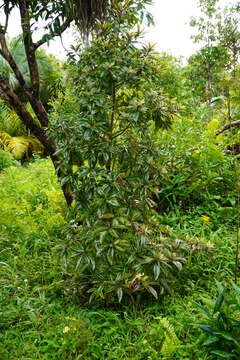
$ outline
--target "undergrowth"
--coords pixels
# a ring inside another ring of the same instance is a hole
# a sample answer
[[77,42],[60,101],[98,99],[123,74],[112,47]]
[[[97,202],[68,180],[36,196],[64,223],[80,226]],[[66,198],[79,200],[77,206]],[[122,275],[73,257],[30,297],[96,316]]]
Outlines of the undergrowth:
[[17,359],[21,360],[104,359],[126,359],[139,360],[152,359],[206,360],[210,357],[201,342],[204,336],[201,330],[196,324],[203,322],[204,318],[196,305],[204,299],[214,299],[216,295],[215,279],[227,283],[233,278],[234,264],[234,229],[229,225],[220,224],[219,229],[211,217],[197,211],[192,215],[177,216],[174,212],[156,217],[161,224],[161,236],[171,238],[182,243],[187,261],[168,294],[157,301],[153,299],[133,305],[118,304],[99,307],[95,304],[82,306],[82,299],[74,295],[64,263],[66,253],[63,245],[64,241],[62,230],[68,222],[65,204],[50,161],[45,159],[30,163],[27,167],[11,166],[5,169],[0,175],[0,283],[1,287],[0,302],[0,359],[5,360]]

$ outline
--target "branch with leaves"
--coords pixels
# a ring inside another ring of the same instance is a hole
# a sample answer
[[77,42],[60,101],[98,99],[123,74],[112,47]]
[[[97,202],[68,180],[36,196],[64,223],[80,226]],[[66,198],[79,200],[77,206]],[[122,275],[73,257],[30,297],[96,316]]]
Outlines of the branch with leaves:
[[239,127],[240,125],[240,120],[236,120],[236,121],[229,123],[220,128],[217,132],[216,135],[217,136],[226,131],[230,129],[235,127]]

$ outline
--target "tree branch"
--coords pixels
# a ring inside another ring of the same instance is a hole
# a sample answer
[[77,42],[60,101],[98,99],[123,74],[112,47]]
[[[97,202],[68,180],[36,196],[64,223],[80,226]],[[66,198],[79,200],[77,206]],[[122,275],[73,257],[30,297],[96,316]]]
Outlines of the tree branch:
[[0,54],[8,63],[15,75],[22,89],[27,97],[31,105],[35,112],[38,119],[42,126],[47,127],[49,122],[48,114],[47,113],[40,100],[38,96],[33,90],[32,88],[28,86],[24,78],[8,48],[6,43],[6,39],[4,34],[0,32],[0,46],[1,44]]
[[1,89],[0,87],[0,97],[4,102],[7,106],[11,107],[11,104],[10,106],[9,100],[7,96]]
[[23,76],[9,50],[7,46],[6,41],[5,35],[4,33],[0,33],[0,46],[1,44],[0,54],[8,63],[13,71],[16,77],[19,82],[20,86],[26,91],[31,91],[29,87],[27,85]]
[[25,51],[27,58],[30,75],[31,81],[32,83],[32,87],[36,95],[40,94],[39,93],[40,81],[39,76],[38,65],[37,63],[35,51],[36,51],[32,38],[30,22],[29,17],[29,11],[28,9],[26,0],[22,0],[20,1],[19,2],[19,6],[21,18],[21,24],[23,33],[23,37],[25,49]]
[[52,154],[56,151],[55,146],[52,145],[50,139],[46,135],[44,129],[39,126],[35,123],[34,119],[22,103],[18,96],[6,81],[2,75],[0,75],[0,97],[9,104],[11,108],[15,111],[22,121],[26,127],[28,129],[37,137],[44,146],[47,151],[48,155]]
[[125,127],[125,128],[118,131],[114,133],[113,132],[112,139],[113,139],[119,136],[120,135],[121,135],[127,130],[131,127],[131,124],[130,124]]
[[240,126],[240,120],[236,120],[236,121],[227,124],[222,127],[217,131],[216,136],[219,135],[225,131],[231,129],[231,128]]
[[61,35],[69,26],[73,19],[69,18],[60,26],[59,31],[54,31],[53,33],[49,34],[45,34],[40,40],[35,43],[34,42],[34,46],[35,50],[38,49],[38,48],[49,40],[49,38],[52,39],[53,37]]

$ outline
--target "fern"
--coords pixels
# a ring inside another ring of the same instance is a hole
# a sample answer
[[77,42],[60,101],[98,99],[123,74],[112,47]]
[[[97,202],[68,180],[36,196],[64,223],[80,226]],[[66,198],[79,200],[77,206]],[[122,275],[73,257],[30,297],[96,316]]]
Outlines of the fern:
[[180,344],[180,342],[174,330],[174,328],[172,324],[171,325],[167,318],[157,317],[157,318],[164,329],[165,335],[165,337],[162,344],[161,351],[161,353],[165,359],[170,358]]
[[21,160],[26,157],[28,157],[33,153],[42,153],[43,149],[42,145],[36,138],[32,137],[23,137],[18,136],[14,137],[5,132],[0,132],[0,147],[1,147],[6,151],[10,152],[16,160]]
[[[21,134],[22,136],[22,134],[26,135],[27,133],[25,126],[23,124],[16,113],[10,108],[0,100],[0,132],[5,132],[12,136],[17,136]],[[29,108],[28,104],[26,108]]]

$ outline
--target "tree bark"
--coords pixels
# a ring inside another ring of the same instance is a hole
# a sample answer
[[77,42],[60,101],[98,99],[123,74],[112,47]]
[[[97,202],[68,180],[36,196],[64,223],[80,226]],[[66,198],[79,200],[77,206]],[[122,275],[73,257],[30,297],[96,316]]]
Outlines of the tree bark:
[[[2,76],[0,76],[0,96],[17,114],[24,124],[31,132],[41,142],[44,147],[45,151],[45,155],[50,156],[54,166],[57,177],[58,176],[60,183],[63,176],[60,165],[61,161],[55,154],[57,148],[55,143],[53,139],[47,136],[45,129],[35,123],[34,118],[33,118],[12,88],[8,85]],[[70,207],[72,203],[73,199],[73,193],[67,184],[61,184],[62,190],[66,201],[68,206]]]
[[22,28],[24,45],[27,58],[31,81],[32,83],[32,87],[35,97],[39,94],[40,81],[39,76],[38,64],[37,63],[35,51],[36,51],[32,38],[31,31],[28,8],[26,0],[22,0],[20,1],[19,2],[19,6],[21,18],[21,24]]
[[225,131],[230,129],[234,127],[239,127],[240,125],[240,120],[237,120],[233,122],[227,124],[222,127],[217,131],[216,136],[219,135]]
[[[46,156],[50,156],[54,166],[56,174],[59,179],[62,189],[65,198],[68,206],[71,206],[73,199],[73,192],[68,184],[60,182],[65,175],[61,169],[61,160],[56,154],[57,146],[53,138],[49,137],[46,131],[49,124],[49,116],[39,96],[39,91],[40,83],[38,66],[36,56],[36,49],[46,41],[44,37],[35,44],[32,38],[32,33],[30,21],[30,15],[28,7],[28,1],[24,0],[20,0],[18,4],[20,12],[24,46],[30,74],[31,86],[28,85],[14,58],[13,57],[8,48],[5,35],[7,24],[7,20],[5,28],[0,28],[0,55],[7,61],[20,85],[22,91],[28,100],[40,124],[38,125],[31,114],[27,109],[14,90],[8,83],[4,76],[0,75],[0,98],[15,111],[28,130],[41,142],[44,147]],[[71,17],[63,23],[58,32],[51,34],[52,37],[59,35],[69,26],[72,20]],[[71,176],[71,169],[70,173],[67,175]]]

